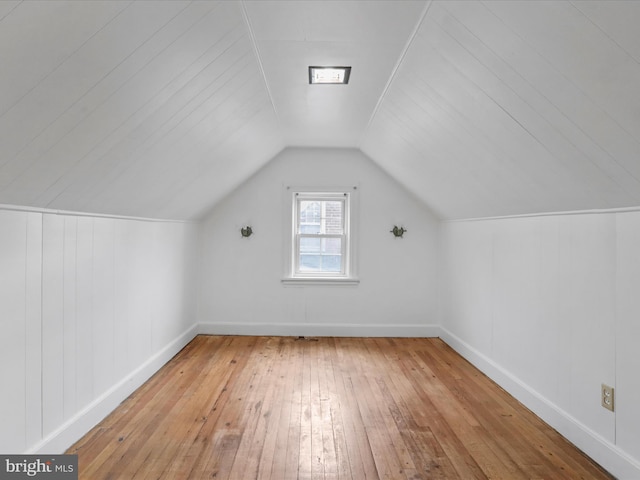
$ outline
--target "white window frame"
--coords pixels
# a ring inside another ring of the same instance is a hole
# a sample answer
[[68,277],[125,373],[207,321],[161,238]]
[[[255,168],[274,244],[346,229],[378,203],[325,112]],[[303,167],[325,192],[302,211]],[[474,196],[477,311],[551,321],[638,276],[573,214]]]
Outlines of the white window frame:
[[[309,188],[291,187],[286,187],[285,202],[285,224],[286,232],[284,245],[285,269],[282,281],[284,285],[355,285],[359,283],[356,270],[356,237],[357,187],[332,188],[322,187]],[[298,225],[300,201],[317,200],[323,201],[340,200],[344,204],[343,215],[343,234],[300,234]],[[340,237],[342,241],[342,249],[341,272],[316,272],[300,271],[298,263],[299,255],[300,239],[306,236],[316,238],[333,238]]]

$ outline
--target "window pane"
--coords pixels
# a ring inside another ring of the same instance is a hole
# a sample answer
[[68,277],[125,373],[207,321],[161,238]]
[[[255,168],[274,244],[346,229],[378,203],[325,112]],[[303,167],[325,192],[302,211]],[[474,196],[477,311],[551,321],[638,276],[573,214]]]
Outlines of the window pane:
[[306,234],[320,234],[320,224],[311,224],[301,223],[299,229],[299,233]]
[[312,238],[304,237],[300,239],[300,253],[320,253],[321,249],[321,238]]
[[322,259],[321,271],[326,272],[341,272],[342,268],[341,264],[342,242],[341,238],[324,238],[321,243]]
[[341,255],[328,255],[326,256],[322,256],[322,272],[331,272],[338,273],[342,271],[341,264]]
[[322,254],[336,254],[340,255],[342,247],[342,242],[340,238],[324,238],[321,243],[322,249]]
[[298,222],[298,233],[325,234],[343,234],[343,215],[344,201],[308,200],[301,200],[299,203],[297,224]]
[[300,248],[298,265],[301,272],[317,272],[338,273],[342,271],[342,240],[339,238],[312,238],[304,237],[300,239]]
[[324,233],[331,234],[343,234],[343,201],[324,201],[325,225],[325,229]]
[[306,233],[317,234],[321,233],[321,217],[322,207],[320,201],[301,201],[299,205],[299,222],[298,233]]
[[300,221],[306,223],[315,223],[319,224],[321,219],[321,201],[300,201]]
[[321,256],[319,255],[301,254],[299,262],[299,268],[301,272],[312,272],[312,271],[316,272],[321,271],[320,266],[321,268]]

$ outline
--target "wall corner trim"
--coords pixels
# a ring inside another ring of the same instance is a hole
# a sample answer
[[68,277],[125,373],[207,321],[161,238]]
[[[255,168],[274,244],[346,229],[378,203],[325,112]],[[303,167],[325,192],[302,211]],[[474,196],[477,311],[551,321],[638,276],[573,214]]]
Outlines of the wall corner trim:
[[617,478],[622,479],[633,479],[640,478],[640,463],[618,447],[590,429],[528,385],[490,358],[486,356],[445,328],[440,326],[441,332],[440,338],[462,356],[502,387],[509,393],[593,459]]

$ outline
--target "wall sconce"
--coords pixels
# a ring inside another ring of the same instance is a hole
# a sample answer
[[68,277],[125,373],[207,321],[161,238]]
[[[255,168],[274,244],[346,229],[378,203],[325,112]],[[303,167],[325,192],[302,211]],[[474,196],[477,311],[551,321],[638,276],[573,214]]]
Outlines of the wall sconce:
[[249,237],[252,235],[253,231],[251,226],[247,226],[245,227],[240,229],[242,237],[248,238]]
[[396,237],[402,238],[404,233],[408,231],[403,227],[400,227],[394,226],[392,230],[390,232]]

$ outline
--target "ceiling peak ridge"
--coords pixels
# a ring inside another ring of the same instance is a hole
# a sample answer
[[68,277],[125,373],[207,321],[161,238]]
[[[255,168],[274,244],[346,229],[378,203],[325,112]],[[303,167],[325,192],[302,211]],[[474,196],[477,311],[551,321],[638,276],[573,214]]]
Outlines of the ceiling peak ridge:
[[256,59],[263,83],[267,92],[274,114],[280,127],[280,131],[282,132],[282,123],[267,79],[262,60],[259,48],[256,41],[255,36],[249,15],[246,8],[245,0],[240,0],[241,10],[243,17]]
[[388,92],[394,80],[399,69],[403,62],[408,51],[413,43],[416,36],[422,25],[433,2],[433,0],[427,0],[424,8],[417,23],[416,24],[393,69],[389,78],[376,104],[358,143],[358,147],[362,146],[364,137],[367,135],[368,131],[376,116],[378,111]]

